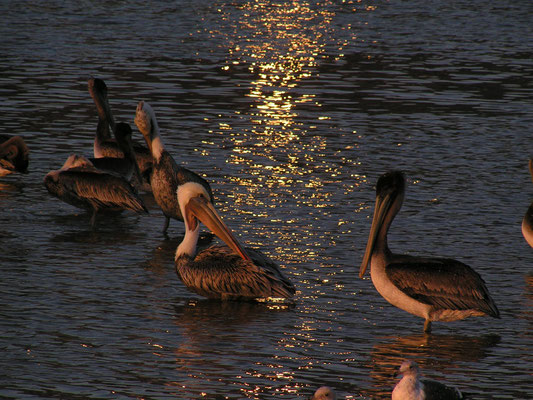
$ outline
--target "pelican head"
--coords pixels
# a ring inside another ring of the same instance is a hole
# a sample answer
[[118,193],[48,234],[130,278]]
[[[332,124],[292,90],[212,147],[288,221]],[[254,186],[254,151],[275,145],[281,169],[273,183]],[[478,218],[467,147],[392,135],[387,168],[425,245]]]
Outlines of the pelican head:
[[376,200],[374,214],[370,231],[369,237],[359,275],[362,278],[367,268],[376,245],[383,246],[387,246],[386,236],[393,219],[400,209],[403,202],[405,191],[405,179],[403,173],[399,171],[392,171],[384,174],[379,178],[376,187]]
[[402,363],[394,375],[396,376],[400,375],[409,376],[415,376],[419,375],[420,371],[417,363],[414,361],[406,359]]
[[323,387],[318,388],[312,397],[309,398],[309,400],[335,400],[337,399],[335,391],[330,387],[326,386],[321,386]]
[[223,241],[236,253],[245,260],[251,261],[249,256],[230,230],[224,223],[212,204],[211,199],[207,191],[201,184],[194,182],[188,182],[177,187],[177,193],[178,201],[184,220],[186,231],[184,240],[178,247],[176,254],[176,258],[181,254],[186,253],[192,256],[195,252],[198,235],[199,225],[199,221],[205,225],[217,236]]
[[159,129],[155,113],[152,107],[147,102],[141,101],[138,104],[134,121],[137,127],[144,137],[147,144],[153,156],[159,158],[163,150],[163,146],[160,138]]
[[107,94],[107,87],[104,81],[98,78],[90,78],[88,82],[88,88],[91,96],[96,105],[98,114],[100,119],[109,123],[113,131],[115,130],[115,124],[113,116],[110,107]]

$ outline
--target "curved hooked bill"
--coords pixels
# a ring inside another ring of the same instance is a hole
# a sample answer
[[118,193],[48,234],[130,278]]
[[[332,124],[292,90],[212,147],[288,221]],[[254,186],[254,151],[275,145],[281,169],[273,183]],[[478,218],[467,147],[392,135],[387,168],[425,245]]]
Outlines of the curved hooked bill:
[[360,270],[359,276],[361,279],[364,275],[370,261],[371,256],[373,252],[376,240],[382,226],[383,226],[383,222],[393,202],[393,197],[389,194],[383,197],[377,196],[373,218],[368,240]]
[[216,235],[222,240],[235,252],[246,261],[252,261],[247,253],[229,229],[221,219],[214,207],[205,197],[197,196],[190,199],[185,207],[186,215],[183,217],[187,219],[188,228],[192,230],[196,229],[199,220],[211,230]]

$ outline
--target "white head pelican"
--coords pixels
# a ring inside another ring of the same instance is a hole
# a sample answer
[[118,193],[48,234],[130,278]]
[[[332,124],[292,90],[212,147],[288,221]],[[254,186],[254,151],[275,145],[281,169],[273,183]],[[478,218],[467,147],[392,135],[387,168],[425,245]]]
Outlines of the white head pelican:
[[[244,249],[221,219],[211,203],[210,195],[202,184],[195,182],[187,182],[179,186],[177,190],[177,197],[185,225],[185,237],[178,247],[175,256],[175,263],[177,274],[185,285],[191,290],[205,297],[224,300],[243,299],[291,298],[295,292],[295,288],[288,279],[284,277],[276,264],[261,253],[250,248]],[[227,244],[227,246],[213,246],[197,254],[196,250],[199,233],[199,221],[203,222],[215,234]]]
[[71,155],[61,169],[49,172],[44,179],[44,183],[49,193],[67,203],[83,209],[92,210],[91,225],[94,226],[97,212],[101,210],[111,210],[116,211],[128,209],[139,213],[148,211],[141,199],[129,182],[119,176],[98,170],[89,160],[84,157],[76,155]]
[[[522,225],[521,226],[523,235],[529,245],[533,248],[533,203],[531,203],[522,221]],[[529,159],[529,170],[533,180],[533,159]]]
[[313,396],[308,399],[311,400],[336,400],[337,398],[335,391],[330,387],[326,386],[322,386],[316,390]]
[[153,157],[151,182],[152,190],[155,200],[161,208],[165,217],[165,223],[162,231],[166,233],[171,218],[183,221],[182,213],[178,204],[176,193],[178,186],[188,182],[196,182],[203,186],[208,194],[211,202],[213,197],[210,186],[207,181],[195,173],[185,168],[178,166],[168,151],[165,150],[160,134],[155,113],[150,105],[143,101],[139,101],[136,111],[135,123],[144,137]]
[[403,377],[396,385],[392,393],[392,400],[436,400],[440,399],[447,400],[459,400],[464,398],[462,394],[457,388],[447,386],[440,382],[428,379],[421,379],[419,367],[416,362],[409,360],[405,360],[401,365],[395,375],[403,375]]
[[[94,158],[108,157],[115,158],[125,158],[123,150],[118,142],[120,139],[117,135],[116,124],[110,107],[107,92],[107,87],[104,81],[98,78],[91,78],[88,82],[88,86],[89,92],[95,104],[99,118],[94,143]],[[152,157],[150,151],[144,146],[132,141],[135,157],[142,176],[143,180],[139,182],[135,182],[136,186],[141,187],[145,190],[150,190],[149,182],[151,171]],[[116,140],[111,137],[110,127],[115,136]]]
[[487,289],[483,280],[472,268],[458,261],[451,259],[419,257],[394,254],[389,250],[387,242],[387,233],[394,218],[399,211],[403,202],[405,190],[405,180],[402,172],[394,171],[384,174],[379,178],[376,188],[376,204],[369,237],[359,275],[362,279],[369,263],[371,264],[371,279],[376,289],[389,303],[410,313],[425,319],[424,332],[431,331],[431,321],[454,321],[473,316],[489,315],[499,319],[499,312]]
[[14,172],[18,172],[27,173],[27,169],[29,164],[29,150],[24,141],[20,136],[16,136],[0,135],[0,176],[8,175]]

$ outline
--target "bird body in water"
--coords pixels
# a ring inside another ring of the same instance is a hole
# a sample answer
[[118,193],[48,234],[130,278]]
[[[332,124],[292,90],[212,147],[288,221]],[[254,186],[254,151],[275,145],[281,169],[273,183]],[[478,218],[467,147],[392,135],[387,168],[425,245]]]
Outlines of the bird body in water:
[[[117,137],[117,127],[109,104],[107,87],[104,81],[98,78],[91,78],[88,82],[88,86],[89,92],[95,104],[99,118],[94,143],[94,158],[124,158],[126,157],[119,143],[119,137]],[[134,181],[134,185],[147,191],[152,190],[149,181],[151,172],[152,158],[150,151],[144,146],[132,141],[133,148],[138,167],[142,176],[142,182],[137,182],[139,178],[135,176]],[[112,131],[116,139],[113,139],[111,135]]]
[[461,392],[456,388],[447,386],[440,382],[428,379],[421,379],[419,367],[416,362],[409,360],[405,360],[401,365],[398,371],[395,375],[403,375],[402,379],[397,383],[392,393],[392,400],[460,400],[464,398]]
[[403,202],[405,190],[405,178],[401,172],[394,171],[384,174],[379,178],[376,188],[376,204],[369,237],[359,275],[362,278],[370,262],[371,265],[371,279],[376,289],[389,303],[410,313],[425,319],[424,332],[431,331],[431,321],[454,321],[473,316],[489,315],[499,319],[499,312],[480,275],[463,263],[452,259],[421,257],[394,254],[388,249],[387,234],[394,217],[399,211]]
[[[530,246],[533,247],[533,203],[531,203],[522,221],[521,230],[522,228],[522,233],[525,239]],[[533,180],[533,159],[529,159],[529,170]]]
[[176,164],[173,158],[165,148],[162,141],[155,113],[152,108],[148,103],[141,101],[138,105],[136,112],[135,123],[144,137],[152,155],[152,172],[150,181],[152,188],[152,192],[156,201],[162,210],[165,217],[165,223],[162,231],[166,233],[171,218],[183,221],[183,216],[179,206],[176,194],[178,186],[188,182],[195,182],[203,186],[208,194],[211,202],[213,197],[211,188],[207,181],[195,173],[187,169]]
[[[243,248],[226,225],[222,221],[212,204],[209,194],[203,185],[196,182],[188,182],[179,186],[177,190],[177,197],[185,225],[185,237],[176,250],[175,261],[176,271],[183,283],[191,290],[205,297],[223,300],[253,300],[274,298],[279,299],[288,299],[293,297],[295,289],[291,282],[284,277],[277,264],[258,251],[248,248]],[[228,246],[220,246],[216,245],[204,250],[197,254],[197,243],[199,235],[199,222],[203,222],[216,235],[225,242]]]
[[0,176],[8,175],[14,172],[18,172],[27,173],[29,162],[29,150],[22,137],[18,136],[0,135]]
[[91,226],[95,225],[97,213],[102,210],[116,211],[129,210],[139,213],[144,213],[148,212],[146,207],[130,183],[120,176],[98,170],[89,160],[84,157],[76,155],[71,155],[61,169],[49,172],[44,179],[44,183],[49,193],[63,201],[76,207],[92,211]]

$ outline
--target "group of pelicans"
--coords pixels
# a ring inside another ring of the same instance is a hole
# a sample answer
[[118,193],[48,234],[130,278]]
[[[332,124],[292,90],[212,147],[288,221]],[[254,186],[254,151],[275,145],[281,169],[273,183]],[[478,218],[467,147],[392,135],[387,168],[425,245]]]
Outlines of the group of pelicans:
[[[96,215],[102,211],[130,210],[140,213],[149,212],[137,192],[150,191],[165,216],[163,232],[167,231],[171,218],[184,222],[185,234],[175,253],[175,265],[178,276],[189,289],[205,297],[226,300],[291,299],[295,293],[295,287],[283,274],[277,264],[257,250],[242,246],[215,209],[211,187],[207,181],[196,173],[178,165],[164,146],[154,110],[144,100],[138,103],[134,122],[146,141],[146,146],[132,142],[132,128],[125,122],[116,123],[110,108],[106,84],[99,78],[90,78],[88,87],[97,109],[98,119],[92,159],[73,153],[59,170],[48,172],[43,181],[49,193],[67,203],[92,212],[91,225],[96,225]],[[388,231],[403,202],[405,193],[405,179],[403,173],[393,170],[382,175],[377,182],[375,208],[368,241],[358,276],[363,277],[369,264],[371,279],[376,289],[389,303],[410,313],[425,319],[424,332],[431,332],[431,321],[454,321],[469,317],[486,315],[499,318],[499,312],[481,276],[468,266],[454,259],[419,257],[392,253],[388,248],[387,237]],[[29,149],[20,137],[0,136],[0,175],[16,171],[27,172]],[[402,363],[403,385],[394,390],[413,390],[414,386],[423,387],[419,379],[416,363]],[[200,221],[226,244],[212,246],[197,253]],[[523,220],[522,231],[529,244],[533,247],[533,203]],[[530,161],[530,170],[533,176],[533,165]],[[408,389],[406,381],[413,383]]]

